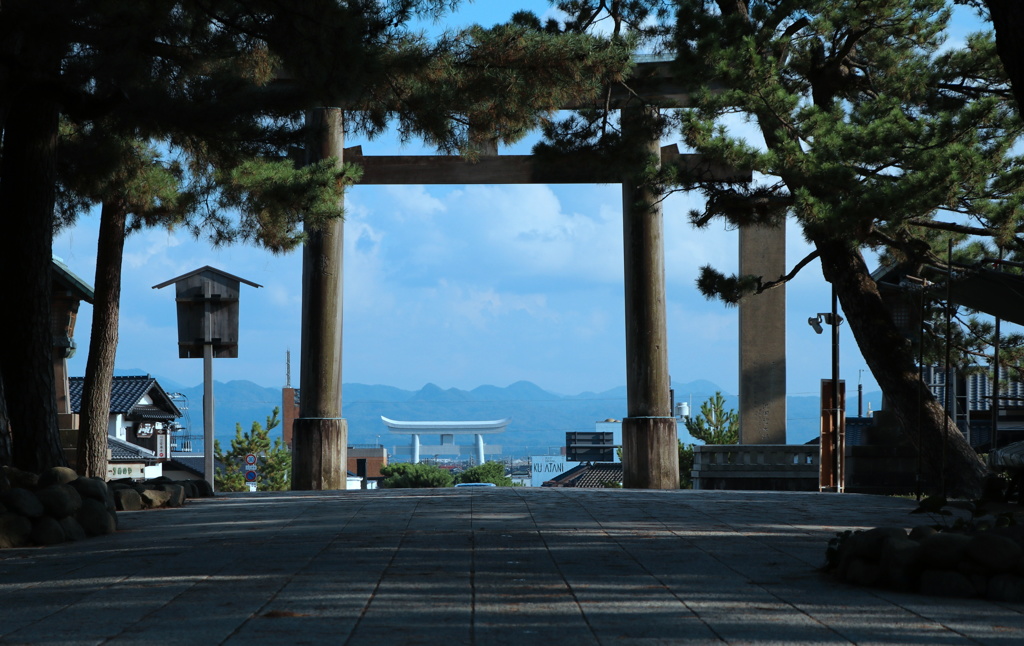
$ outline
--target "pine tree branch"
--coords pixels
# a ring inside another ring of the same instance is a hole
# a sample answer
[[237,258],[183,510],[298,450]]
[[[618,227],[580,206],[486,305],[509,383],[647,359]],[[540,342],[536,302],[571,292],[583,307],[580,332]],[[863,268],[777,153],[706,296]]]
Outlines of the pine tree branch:
[[[985,227],[975,227],[953,223],[929,220],[911,219],[906,222],[913,226],[968,235],[989,237],[994,238],[999,236],[998,232]],[[1015,235],[1012,239],[1019,244],[1024,245],[1024,238]]]
[[972,98],[980,98],[992,96],[996,96],[1008,99],[1012,97],[1012,92],[1006,88],[982,87],[965,83],[960,83],[956,84],[950,83],[938,83],[935,87],[940,90],[959,93]]
[[782,285],[790,281],[808,264],[815,259],[819,257],[819,252],[816,250],[810,253],[797,263],[791,271],[775,280],[759,284],[755,293],[759,294]]

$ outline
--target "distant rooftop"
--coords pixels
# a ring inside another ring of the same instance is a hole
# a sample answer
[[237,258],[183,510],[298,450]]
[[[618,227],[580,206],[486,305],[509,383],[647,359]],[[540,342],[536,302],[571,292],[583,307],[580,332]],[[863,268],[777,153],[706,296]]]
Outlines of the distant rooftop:
[[[112,380],[110,414],[136,415],[142,419],[166,420],[181,417],[181,413],[152,376],[114,376]],[[84,383],[84,377],[70,377],[69,388],[71,411],[80,412]],[[144,396],[152,392],[155,394],[154,404],[144,404],[140,403]],[[164,402],[156,402],[162,398]]]

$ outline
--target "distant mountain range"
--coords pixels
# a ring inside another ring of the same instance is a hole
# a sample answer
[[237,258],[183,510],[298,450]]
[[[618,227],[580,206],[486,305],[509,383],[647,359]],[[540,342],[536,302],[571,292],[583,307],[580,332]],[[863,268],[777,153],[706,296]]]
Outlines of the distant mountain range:
[[[486,385],[469,390],[443,389],[431,383],[414,392],[384,385],[343,384],[343,415],[348,422],[350,444],[394,444],[380,417],[412,421],[445,420],[489,420],[513,418],[506,433],[492,442],[501,445],[506,455],[518,456],[548,453],[550,448],[564,446],[565,431],[593,431],[596,422],[612,419],[620,420],[625,416],[627,404],[625,386],[599,392],[586,392],[575,395],[560,395],[546,391],[531,382],[521,381],[506,387]],[[282,389],[264,387],[249,381],[237,380],[229,382],[215,382],[216,416],[216,436],[225,447],[234,435],[237,422],[247,431],[254,420],[264,424],[274,408],[282,403]],[[787,438],[789,443],[803,443],[819,435],[819,399],[812,396],[789,396]],[[185,387],[156,376],[165,390],[179,392],[187,397],[187,419],[194,434],[201,435],[203,419],[203,386]],[[722,389],[707,380],[673,384],[678,401],[691,401],[695,413],[705,399]],[[875,409],[879,408],[880,393],[867,393],[864,398]],[[738,408],[737,396],[726,394],[727,407]]]

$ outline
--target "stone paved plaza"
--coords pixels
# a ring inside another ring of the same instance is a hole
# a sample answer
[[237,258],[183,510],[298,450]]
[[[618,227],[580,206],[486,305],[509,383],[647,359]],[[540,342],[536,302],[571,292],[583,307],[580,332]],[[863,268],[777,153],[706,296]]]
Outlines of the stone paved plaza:
[[913,501],[876,496],[803,493],[480,488],[470,489],[228,494],[188,502],[185,508],[121,513],[118,534],[52,547],[0,551],[0,644],[333,644],[344,645],[437,644],[510,645],[770,643],[791,644],[1024,644],[1024,606],[975,600],[935,598],[850,587],[819,574],[827,540],[841,529],[918,524]]

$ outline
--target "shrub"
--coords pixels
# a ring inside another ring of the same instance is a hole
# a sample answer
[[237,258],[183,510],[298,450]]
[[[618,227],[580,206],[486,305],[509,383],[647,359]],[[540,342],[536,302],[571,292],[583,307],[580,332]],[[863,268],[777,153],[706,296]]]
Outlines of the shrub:
[[513,486],[511,478],[505,476],[505,467],[503,463],[494,461],[490,461],[478,466],[472,467],[464,471],[456,477],[455,481],[457,484],[464,483],[492,483],[498,486]]
[[448,471],[429,464],[396,463],[381,467],[381,474],[386,477],[380,483],[381,488],[428,488],[451,487],[454,480]]

